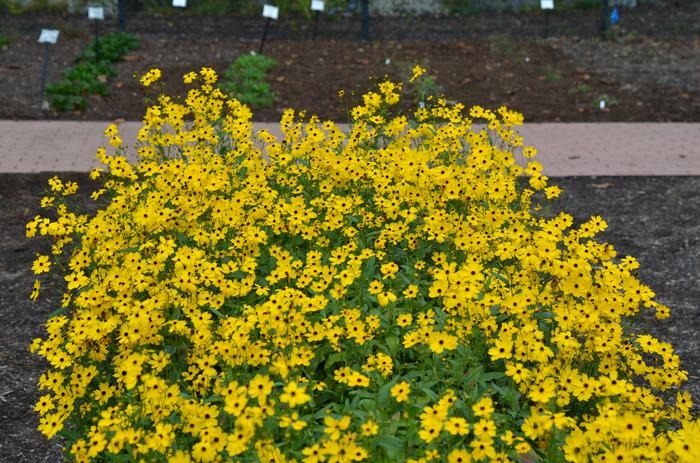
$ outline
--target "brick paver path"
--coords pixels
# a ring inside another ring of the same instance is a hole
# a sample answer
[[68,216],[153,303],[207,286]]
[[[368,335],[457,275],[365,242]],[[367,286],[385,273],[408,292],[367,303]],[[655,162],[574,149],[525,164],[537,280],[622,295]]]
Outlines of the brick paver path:
[[[700,123],[530,123],[521,128],[520,133],[525,139],[525,144],[537,147],[539,154],[536,159],[544,165],[544,174],[552,176],[585,175],[589,176],[628,175],[700,175]],[[107,142],[102,133],[108,122],[55,121],[0,121],[0,173],[13,173],[49,171],[88,171],[99,164],[94,156],[96,149]],[[125,122],[120,125],[120,135],[127,145],[134,145],[140,122]],[[264,127],[279,134],[275,124],[256,124],[256,130]]]

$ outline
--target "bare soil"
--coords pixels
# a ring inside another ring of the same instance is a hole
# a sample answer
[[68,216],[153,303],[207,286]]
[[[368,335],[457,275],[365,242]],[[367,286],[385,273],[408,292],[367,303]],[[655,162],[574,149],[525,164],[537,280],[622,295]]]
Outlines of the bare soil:
[[[683,1],[622,10],[621,23],[612,29],[607,40],[598,38],[599,11],[555,12],[550,18],[550,38],[543,39],[543,17],[540,12],[459,17],[371,18],[371,42],[363,43],[358,40],[360,24],[356,16],[321,17],[317,41],[308,40],[310,21],[297,16],[272,23],[264,52],[279,62],[268,78],[277,97],[273,107],[253,107],[256,121],[276,121],[286,107],[305,109],[325,119],[345,121],[351,101],[339,101],[337,92],[343,88],[348,95],[361,93],[373,84],[369,78],[400,77],[415,61],[427,66],[448,99],[491,107],[504,104],[524,113],[527,121],[700,121],[700,8],[699,1]],[[12,41],[0,50],[0,118],[17,119],[140,120],[146,107],[145,96],[134,77],[157,65],[164,72],[166,93],[182,92],[181,76],[186,72],[210,65],[222,75],[234,58],[259,48],[263,19],[230,15],[213,16],[153,15],[131,12],[127,18],[127,30],[138,34],[142,46],[115,66],[119,75],[111,81],[111,96],[90,98],[87,111],[43,114],[39,109],[41,46],[35,42],[42,27],[58,27],[62,32],[59,43],[49,49],[49,82],[56,82],[92,37],[92,26],[83,16],[35,15],[7,16],[0,18],[0,32]],[[115,19],[101,24],[101,32],[117,30]],[[605,109],[598,107],[601,97],[608,103]]]

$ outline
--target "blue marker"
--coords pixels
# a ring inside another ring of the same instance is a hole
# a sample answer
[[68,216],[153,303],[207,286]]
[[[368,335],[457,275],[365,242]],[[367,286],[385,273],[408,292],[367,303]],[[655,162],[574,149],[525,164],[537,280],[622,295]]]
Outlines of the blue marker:
[[618,22],[620,18],[619,16],[619,12],[617,7],[615,7],[612,12],[610,18],[610,22],[613,26],[614,25]]

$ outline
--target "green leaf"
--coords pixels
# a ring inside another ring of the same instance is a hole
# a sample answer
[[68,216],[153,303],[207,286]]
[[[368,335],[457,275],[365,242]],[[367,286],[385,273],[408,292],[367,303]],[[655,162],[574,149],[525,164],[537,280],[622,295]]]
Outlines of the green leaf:
[[376,444],[381,447],[386,451],[387,455],[391,461],[400,461],[403,454],[403,448],[404,442],[396,436],[386,435],[376,440]]
[[439,396],[437,394],[427,387],[422,387],[420,390],[429,397],[432,401],[436,401],[439,400]]
[[60,307],[49,314],[48,318],[52,318],[62,314],[66,312],[68,309],[68,307]]
[[326,370],[329,370],[334,364],[339,363],[344,363],[346,359],[346,357],[345,353],[341,352],[337,352],[330,355],[328,357],[326,361],[325,366]]
[[385,339],[387,346],[392,357],[396,356],[401,346],[401,342],[399,336],[393,335],[388,335]]
[[397,381],[393,379],[393,381],[387,383],[381,387],[377,395],[377,402],[378,406],[382,409],[386,407],[389,403],[390,392],[391,388],[395,385]]
[[507,285],[510,285],[510,283],[508,279],[504,276],[495,271],[491,273],[493,274],[492,275]]
[[488,373],[484,373],[484,374],[480,376],[479,381],[484,383],[505,377],[505,374],[502,372],[490,372]]
[[218,310],[211,307],[208,308],[217,316],[217,317],[222,319],[226,317],[219,311]]

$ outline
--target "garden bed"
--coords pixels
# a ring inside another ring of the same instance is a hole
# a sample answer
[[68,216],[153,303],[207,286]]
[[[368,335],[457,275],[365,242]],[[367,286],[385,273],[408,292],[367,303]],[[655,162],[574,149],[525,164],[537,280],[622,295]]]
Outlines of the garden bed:
[[[338,89],[359,94],[371,86],[366,76],[400,76],[414,61],[427,65],[448,98],[468,104],[505,105],[524,112],[526,121],[700,121],[700,82],[694,70],[700,68],[700,43],[697,38],[698,2],[685,2],[677,7],[641,7],[623,11],[622,22],[608,42],[597,39],[597,10],[555,13],[551,21],[551,39],[542,40],[543,20],[539,13],[433,18],[386,18],[371,21],[372,42],[364,44],[358,41],[359,23],[357,17],[339,17],[333,20],[321,19],[318,41],[307,40],[309,22],[303,18],[286,19],[272,25],[264,52],[279,62],[268,78],[278,98],[271,107],[253,108],[259,121],[277,121],[284,107],[305,108],[325,119],[347,121],[347,116],[337,96]],[[26,15],[0,18],[0,32],[12,41],[0,49],[0,86],[12,90],[0,94],[0,119],[34,119],[39,118],[97,120],[140,120],[146,105],[133,74],[142,74],[157,63],[169,83],[165,93],[179,93],[178,78],[184,72],[210,65],[222,75],[234,58],[258,49],[263,22],[260,18],[230,16],[153,16],[133,12],[128,18],[127,30],[140,36],[141,47],[116,65],[117,75],[111,82],[111,96],[90,96],[87,111],[42,114],[39,110],[40,47],[36,42],[40,27],[55,27],[63,30],[58,44],[51,47],[49,57],[49,82],[55,82],[89,41],[92,29],[86,18],[76,16]],[[103,26],[104,32],[117,30],[114,20]],[[599,101],[605,99],[607,107],[601,111]]]
[[[700,326],[700,289],[697,284],[700,279],[697,263],[700,258],[700,230],[696,219],[700,213],[700,177],[566,177],[552,181],[566,190],[555,203],[557,210],[565,210],[573,215],[577,224],[598,213],[608,222],[609,228],[599,236],[614,245],[620,256],[631,255],[639,259],[639,279],[655,291],[659,302],[671,307],[671,317],[662,321],[642,315],[638,319],[643,325],[640,330],[672,343],[681,358],[683,368],[690,373],[686,388],[696,397],[700,397],[700,351],[696,334]],[[0,317],[4,320],[0,332],[5,346],[0,352],[0,461],[11,461],[16,463],[61,462],[60,450],[55,443],[47,441],[36,429],[38,418],[32,410],[37,397],[36,380],[45,367],[27,348],[32,339],[43,334],[43,325],[60,300],[60,293],[47,286],[38,304],[27,299],[34,279],[30,268],[37,252],[46,251],[39,240],[27,240],[24,236],[25,223],[40,212],[39,203],[51,173],[33,175],[0,174],[0,277],[4,290],[0,297]],[[93,207],[89,197],[91,181],[84,174],[60,175],[64,179],[78,181],[81,186],[77,201],[86,208]]]

